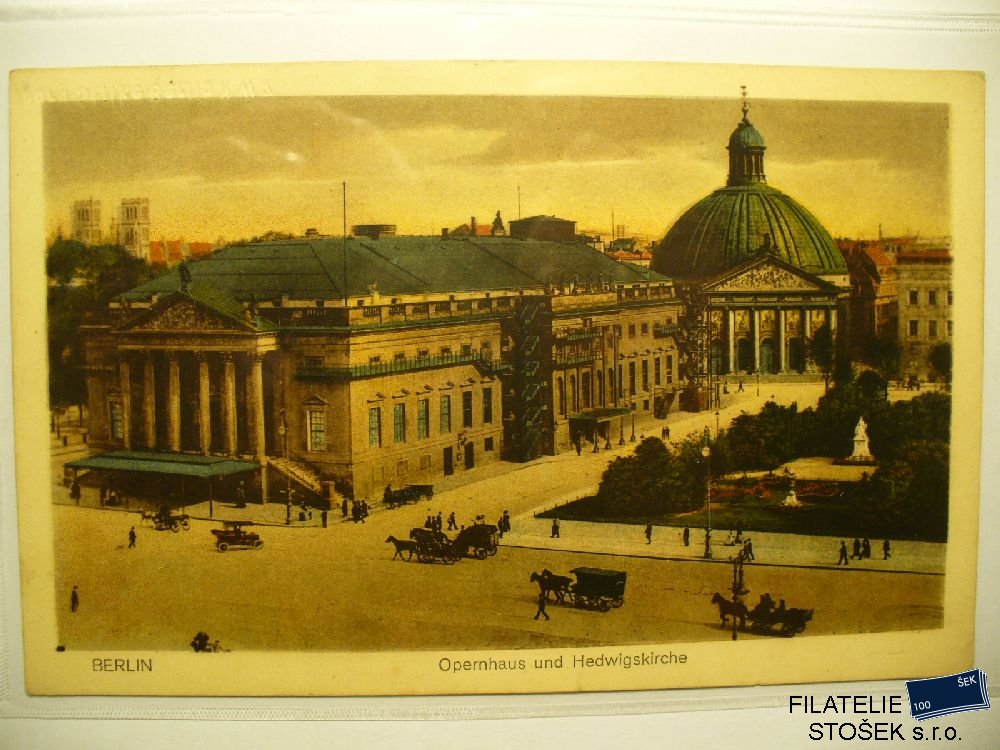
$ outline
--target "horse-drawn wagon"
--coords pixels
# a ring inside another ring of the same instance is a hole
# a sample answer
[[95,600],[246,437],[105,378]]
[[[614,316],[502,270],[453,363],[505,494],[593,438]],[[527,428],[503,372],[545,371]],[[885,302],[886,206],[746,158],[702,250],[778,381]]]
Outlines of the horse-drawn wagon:
[[[155,529],[159,531],[165,530],[169,530],[176,533],[182,530],[189,530],[190,527],[189,516],[182,514],[174,514],[166,507],[161,507],[159,511],[154,515],[150,519],[153,524]],[[144,512],[143,516],[145,519],[146,515]]]
[[421,500],[429,500],[433,497],[434,491],[433,485],[414,484],[410,484],[398,489],[392,489],[391,485],[386,487],[383,496],[383,504],[390,508],[398,507],[410,503],[415,503]]
[[418,527],[411,530],[410,537],[416,544],[415,552],[419,562],[427,562],[440,560],[446,564],[453,564],[460,559],[461,555],[457,550],[452,540],[442,532]]
[[749,620],[752,633],[790,637],[803,632],[813,615],[813,609],[787,608],[783,599],[776,605],[768,592],[762,595],[757,605],[750,609],[741,601],[734,602],[717,592],[713,595],[712,603],[718,606],[722,627],[726,627],[728,618],[733,616],[738,622],[741,630],[745,630],[747,621]]
[[459,556],[467,556],[471,553],[476,559],[483,560],[488,556],[494,556],[498,550],[499,535],[498,526],[483,524],[477,524],[462,529],[453,542],[455,549]]
[[577,577],[576,583],[571,585],[569,590],[577,607],[591,608],[605,611],[623,606],[624,600],[624,594],[627,577],[626,572],[585,567],[581,567],[569,571]]

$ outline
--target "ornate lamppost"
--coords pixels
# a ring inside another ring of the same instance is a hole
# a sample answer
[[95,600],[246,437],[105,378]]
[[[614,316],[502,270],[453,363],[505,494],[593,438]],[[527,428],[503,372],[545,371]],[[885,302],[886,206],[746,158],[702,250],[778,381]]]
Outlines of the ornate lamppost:
[[731,560],[733,564],[732,601],[733,606],[732,615],[732,641],[737,640],[737,609],[743,598],[749,591],[745,588],[744,575],[744,552],[741,548]]
[[712,559],[711,538],[712,529],[711,520],[711,470],[710,461],[711,449],[707,443],[702,449],[701,453],[705,460],[706,470],[706,490],[707,512],[707,525],[705,535],[705,542],[704,559]]

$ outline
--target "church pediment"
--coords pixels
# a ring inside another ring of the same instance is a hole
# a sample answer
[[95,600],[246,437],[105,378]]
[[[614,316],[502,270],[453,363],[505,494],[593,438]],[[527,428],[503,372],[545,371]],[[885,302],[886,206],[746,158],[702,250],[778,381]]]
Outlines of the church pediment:
[[813,292],[828,291],[828,285],[818,279],[769,258],[768,260],[733,270],[704,287],[704,291],[713,293],[722,292]]
[[247,327],[207,309],[188,298],[179,298],[153,308],[121,328],[131,332],[178,332],[205,331],[238,332],[245,331]]

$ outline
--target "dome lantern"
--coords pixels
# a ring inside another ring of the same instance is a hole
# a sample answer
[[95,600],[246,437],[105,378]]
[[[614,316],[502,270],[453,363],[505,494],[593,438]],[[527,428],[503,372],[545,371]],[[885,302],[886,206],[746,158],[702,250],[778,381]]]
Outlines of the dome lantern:
[[766,147],[763,137],[753,126],[748,118],[749,106],[746,96],[746,87],[741,85],[743,100],[742,107],[743,117],[730,137],[727,149],[729,153],[729,174],[727,185],[732,186],[747,185],[757,182],[767,182],[763,164],[763,157]]

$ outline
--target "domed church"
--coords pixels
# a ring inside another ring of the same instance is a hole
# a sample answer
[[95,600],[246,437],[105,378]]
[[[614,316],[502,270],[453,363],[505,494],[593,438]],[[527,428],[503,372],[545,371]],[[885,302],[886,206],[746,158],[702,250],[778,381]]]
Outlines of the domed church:
[[743,116],[728,141],[729,171],[727,183],[693,205],[679,218],[653,252],[652,269],[673,278],[686,292],[689,302],[688,323],[695,339],[708,340],[699,350],[702,374],[752,373],[773,374],[804,372],[810,368],[807,355],[810,338],[827,322],[836,337],[839,309],[850,289],[847,265],[829,232],[804,206],[767,183],[764,163],[765,139],[749,120],[749,107],[744,89]]

